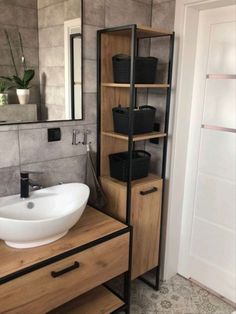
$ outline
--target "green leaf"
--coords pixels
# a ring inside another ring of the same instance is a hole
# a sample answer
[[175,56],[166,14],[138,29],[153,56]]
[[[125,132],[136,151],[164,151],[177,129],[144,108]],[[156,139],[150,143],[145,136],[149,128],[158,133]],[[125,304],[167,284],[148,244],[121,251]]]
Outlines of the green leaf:
[[0,80],[1,79],[5,80],[9,82],[14,82],[14,79],[10,77],[0,76]]
[[27,88],[30,82],[33,78],[35,74],[35,71],[31,69],[27,70],[24,71],[23,81],[26,88]]
[[10,89],[15,87],[12,81],[8,80],[7,81],[5,77],[0,77],[0,93],[2,93],[8,91]]
[[24,81],[19,78],[20,77],[14,76],[13,77],[14,81],[16,85],[16,87],[21,88],[19,89],[24,89],[25,87]]

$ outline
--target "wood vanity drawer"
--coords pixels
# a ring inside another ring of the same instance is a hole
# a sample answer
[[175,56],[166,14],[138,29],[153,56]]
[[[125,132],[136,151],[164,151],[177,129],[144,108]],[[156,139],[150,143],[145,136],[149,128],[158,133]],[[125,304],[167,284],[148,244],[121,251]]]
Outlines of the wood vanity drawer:
[[0,285],[0,313],[18,313],[31,314],[44,313],[80,295],[118,275],[128,270],[129,240],[129,233],[127,233],[107,241],[76,254],[20,277],[13,280],[7,283]]

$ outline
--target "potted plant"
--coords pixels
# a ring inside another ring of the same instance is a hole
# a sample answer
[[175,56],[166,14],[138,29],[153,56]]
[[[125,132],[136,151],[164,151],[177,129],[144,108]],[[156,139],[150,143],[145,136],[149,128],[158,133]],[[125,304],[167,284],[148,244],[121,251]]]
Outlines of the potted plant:
[[30,87],[29,85],[35,74],[35,71],[32,69],[28,69],[27,67],[25,58],[23,48],[21,33],[19,31],[19,39],[22,56],[21,54],[21,63],[23,66],[23,74],[21,75],[19,74],[17,69],[11,44],[7,31],[5,29],[5,33],[8,44],[10,49],[10,53],[13,66],[16,74],[11,77],[0,77],[12,84],[16,87],[16,91],[18,98],[20,104],[27,104],[29,101],[30,91]]
[[8,103],[8,95],[7,91],[12,87],[9,83],[2,79],[0,79],[0,106],[7,105]]
[[16,92],[18,97],[19,103],[24,105],[29,103],[30,89],[29,84],[32,79],[33,79],[34,75],[34,70],[30,69],[26,70],[24,70],[23,76],[21,79],[19,76],[15,76],[15,75],[11,78],[11,82],[14,83],[14,84],[16,88]]

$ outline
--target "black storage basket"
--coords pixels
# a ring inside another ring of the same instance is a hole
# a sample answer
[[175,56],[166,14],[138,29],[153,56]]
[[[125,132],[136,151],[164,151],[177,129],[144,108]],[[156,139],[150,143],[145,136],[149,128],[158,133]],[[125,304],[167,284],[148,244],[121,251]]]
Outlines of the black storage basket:
[[[110,176],[121,181],[127,182],[128,178],[129,153],[127,152],[119,152],[121,153],[111,154],[109,155],[110,171]],[[147,176],[148,177],[151,154],[145,151],[141,150],[136,150],[132,152],[132,176],[131,180],[134,180],[143,178]]]
[[[135,83],[146,84],[152,84],[155,82],[158,59],[154,57],[136,57],[135,60]],[[131,62],[131,58],[129,55],[119,54],[112,57],[113,65],[113,70],[114,82],[117,83],[130,83],[130,74]]]
[[[133,123],[133,134],[138,134],[151,132],[154,130],[155,116],[156,109],[154,107],[150,106],[140,106],[139,108],[134,110],[133,115],[134,116]],[[129,134],[129,108],[120,106],[112,109],[113,114],[113,118],[114,132],[125,134]]]

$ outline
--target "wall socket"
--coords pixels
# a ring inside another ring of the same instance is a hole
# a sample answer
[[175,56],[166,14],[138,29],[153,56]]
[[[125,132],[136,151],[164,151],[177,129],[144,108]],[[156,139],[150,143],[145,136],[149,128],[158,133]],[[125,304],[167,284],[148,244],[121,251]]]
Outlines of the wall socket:
[[51,128],[49,129],[48,130],[48,142],[60,141],[61,139],[61,129],[59,128]]

